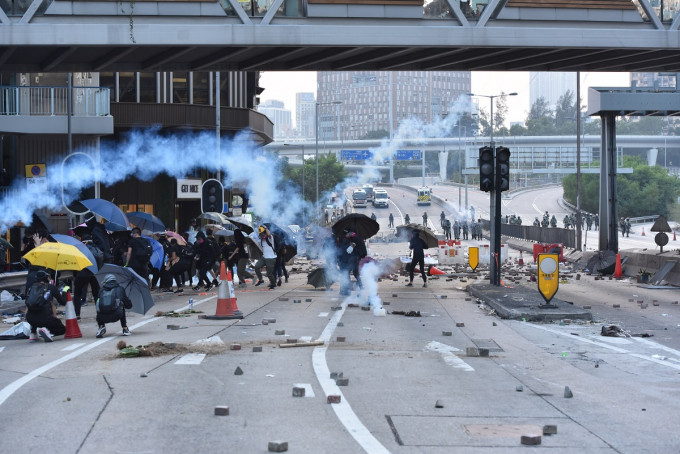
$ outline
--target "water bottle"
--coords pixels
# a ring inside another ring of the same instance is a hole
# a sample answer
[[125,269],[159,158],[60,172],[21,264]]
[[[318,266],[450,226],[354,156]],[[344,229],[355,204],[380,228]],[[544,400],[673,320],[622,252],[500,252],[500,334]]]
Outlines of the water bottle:
[[192,310],[193,312],[193,305],[194,301],[193,298],[190,298],[189,303],[191,312]]

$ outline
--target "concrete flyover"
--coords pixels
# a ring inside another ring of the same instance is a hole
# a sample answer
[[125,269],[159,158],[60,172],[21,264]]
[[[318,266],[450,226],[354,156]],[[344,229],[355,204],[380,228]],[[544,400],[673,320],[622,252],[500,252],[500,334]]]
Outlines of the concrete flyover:
[[269,7],[247,12],[238,0],[219,2],[138,0],[134,2],[38,0],[26,2],[0,2],[0,64],[5,71],[46,72],[84,71],[329,70],[409,70],[604,71],[680,71],[680,15],[670,10],[661,19],[648,0],[601,0],[589,3],[581,0],[540,1],[530,0],[491,0],[486,3],[440,0],[436,14],[420,0],[274,0]]

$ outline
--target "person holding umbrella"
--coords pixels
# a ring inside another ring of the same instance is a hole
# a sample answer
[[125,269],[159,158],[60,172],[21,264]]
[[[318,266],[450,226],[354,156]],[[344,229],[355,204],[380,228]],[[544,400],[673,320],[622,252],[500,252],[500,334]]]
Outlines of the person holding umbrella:
[[266,267],[267,271],[267,276],[270,284],[269,287],[270,290],[276,288],[275,274],[276,258],[277,257],[274,237],[266,226],[262,225],[258,227],[258,232],[259,244],[263,253],[263,257],[257,261],[254,267],[258,280],[255,286],[259,286],[264,282],[261,270],[262,267]]
[[425,242],[421,239],[417,230],[413,230],[409,246],[412,251],[412,260],[409,269],[409,274],[410,280],[407,286],[412,288],[414,277],[414,270],[417,263],[420,267],[421,274],[424,282],[423,287],[427,287],[427,276],[424,265],[424,250],[426,246]]
[[30,325],[30,332],[29,342],[36,342],[39,335],[46,342],[53,342],[53,336],[58,335],[62,335],[66,333],[66,328],[62,322],[57,317],[55,305],[51,302],[54,297],[60,305],[65,306],[66,301],[61,292],[57,287],[49,283],[49,274],[43,270],[39,270],[35,275],[35,282],[32,284],[27,293],[25,319]]
[[98,324],[97,338],[102,338],[106,332],[105,324],[120,321],[122,329],[123,336],[130,336],[131,334],[126,322],[125,309],[132,309],[132,303],[122,287],[118,284],[113,274],[107,274],[103,281],[103,285],[96,303],[96,309],[97,313],[96,320]]
[[136,227],[132,229],[131,238],[128,244],[128,249],[125,258],[125,265],[130,267],[140,276],[148,282],[148,263],[150,254],[146,254],[146,240],[141,237],[141,230]]

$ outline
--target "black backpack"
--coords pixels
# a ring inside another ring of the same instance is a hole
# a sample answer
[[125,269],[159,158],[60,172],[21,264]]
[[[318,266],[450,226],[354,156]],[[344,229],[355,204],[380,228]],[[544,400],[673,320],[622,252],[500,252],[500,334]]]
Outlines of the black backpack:
[[135,255],[141,260],[139,261],[145,262],[149,261],[153,253],[153,247],[150,241],[145,238],[140,237],[136,240],[138,240],[138,248],[136,248]]
[[95,259],[95,264],[98,268],[102,268],[104,258],[104,254],[102,250],[97,247],[93,242],[88,242],[86,245],[88,249],[92,254]]
[[118,308],[120,304],[120,300],[116,296],[116,287],[110,289],[102,289],[99,295],[99,298],[97,304],[97,308],[98,312],[103,313],[111,313],[115,312]]
[[181,251],[180,258],[186,260],[192,261],[195,257],[195,252],[194,248],[191,244],[188,243],[184,246],[183,246]]
[[41,312],[46,305],[50,303],[51,295],[47,284],[40,282],[35,282],[30,288],[25,304],[30,312]]

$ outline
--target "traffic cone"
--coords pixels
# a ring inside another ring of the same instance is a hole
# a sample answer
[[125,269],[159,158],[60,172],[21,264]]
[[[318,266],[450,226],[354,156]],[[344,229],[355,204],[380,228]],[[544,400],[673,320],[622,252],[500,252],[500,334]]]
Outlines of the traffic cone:
[[227,271],[224,261],[221,262],[220,275],[220,282],[218,288],[218,298],[215,316],[204,316],[200,318],[208,319],[242,319],[244,318],[243,314],[239,311],[237,306],[231,271]]
[[446,273],[440,270],[434,266],[430,266],[429,268],[428,275],[432,276],[433,275],[445,275]]
[[518,263],[521,267],[522,266],[524,265],[523,254],[521,250],[520,251],[520,255]]
[[645,235],[644,226],[642,229],[642,235],[640,236],[647,236]]
[[67,294],[67,300],[65,312],[65,321],[66,331],[64,337],[67,338],[81,338],[82,334],[77,321],[75,310],[70,291]]
[[620,255],[621,254],[617,253],[616,260],[614,275],[615,278],[620,278],[623,276],[622,271],[622,267],[621,262]]

